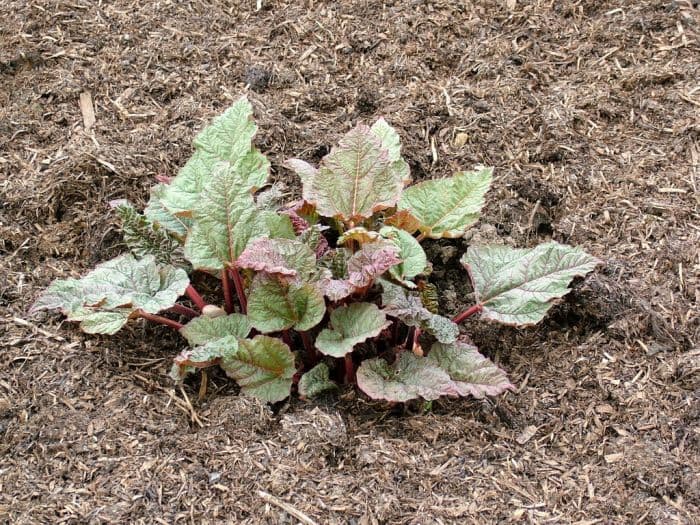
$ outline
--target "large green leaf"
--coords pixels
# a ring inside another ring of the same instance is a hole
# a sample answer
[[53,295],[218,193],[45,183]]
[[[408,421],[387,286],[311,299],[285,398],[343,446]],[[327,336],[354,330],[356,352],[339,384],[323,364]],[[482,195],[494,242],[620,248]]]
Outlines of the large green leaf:
[[324,354],[339,358],[344,356],[352,351],[355,345],[378,335],[383,329],[387,328],[390,324],[385,315],[377,306],[371,303],[355,303],[348,306],[342,306],[332,311],[330,320],[332,329],[323,329],[316,338],[315,347]]
[[459,334],[459,329],[457,325],[447,318],[434,314],[424,307],[419,296],[383,279],[381,283],[383,288],[382,299],[383,311],[388,315],[398,319],[408,326],[416,326],[431,334],[440,342],[449,343],[455,342]]
[[212,175],[218,171],[235,169],[239,174],[237,191],[250,192],[265,185],[269,172],[269,162],[256,150],[252,149],[251,142],[257,128],[252,119],[252,106],[245,98],[241,98],[223,114],[215,118],[194,140],[195,153],[164,191],[160,199],[163,205],[173,214],[189,216],[196,207],[202,192],[210,185]]
[[211,317],[200,316],[193,319],[180,329],[180,333],[185,337],[191,346],[196,346],[205,344],[225,337],[232,336],[243,338],[247,337],[250,332],[252,327],[247,317],[237,313],[233,313],[229,315],[211,318]]
[[540,321],[551,307],[554,301],[569,292],[568,285],[574,277],[585,275],[592,270],[601,262],[580,249],[552,242],[529,249],[518,249],[497,245],[470,247],[460,261],[468,271],[474,284],[476,300],[483,308],[482,314],[484,318],[515,325],[531,325]]
[[308,283],[286,283],[273,276],[259,274],[253,281],[248,299],[248,314],[251,324],[258,330],[264,333],[269,333],[292,328],[302,331],[308,330],[318,324],[322,319],[325,313],[325,303],[323,294],[316,285]]
[[451,238],[460,237],[478,220],[480,211],[484,204],[484,196],[490,186],[492,178],[492,168],[484,168],[477,171],[467,172],[460,172],[449,178],[424,181],[410,187],[405,190],[398,205],[399,210],[406,210],[420,222],[419,230],[426,236],[432,238]]
[[398,257],[403,261],[399,264],[390,268],[389,272],[395,279],[412,288],[416,286],[410,280],[420,274],[425,272],[428,263],[426,254],[420,244],[411,234],[404,230],[390,226],[386,226],[380,229],[380,234],[385,238],[392,241],[398,248],[399,252]]
[[337,389],[337,384],[330,379],[330,372],[328,366],[324,363],[319,363],[301,377],[298,387],[301,398],[312,398],[317,396],[324,392]]
[[407,164],[402,160],[391,160],[395,155],[395,147],[388,133],[384,129],[382,136],[374,133],[366,125],[359,125],[343,137],[337,146],[323,160],[318,170],[301,160],[294,159],[287,162],[287,166],[296,171],[302,180],[304,200],[315,205],[319,214],[326,217],[332,217],[345,221],[360,221],[371,216],[376,212],[396,205],[399,199],[404,180],[408,175]]
[[363,361],[357,371],[357,386],[372,399],[380,399],[396,402],[404,402],[421,397],[427,400],[434,400],[444,395],[450,395],[453,390],[452,381],[446,372],[425,358],[416,356],[411,352],[405,351],[397,358],[396,362],[392,365],[382,358],[376,358]]
[[240,339],[236,348],[225,353],[222,357],[220,365],[228,375],[237,381],[243,393],[249,395],[266,402],[278,402],[289,396],[291,389],[293,376],[295,372],[294,355],[286,344],[277,339],[263,335],[259,335],[251,339]]
[[476,347],[462,342],[457,342],[453,344],[444,344],[437,342],[432,346],[427,358],[429,362],[446,371],[451,379],[454,392],[449,395],[466,396],[470,395],[479,399],[488,396],[496,396],[507,390],[514,390],[515,388],[510,382],[505,372],[497,366],[490,360],[479,353]]
[[138,310],[150,313],[156,313],[171,307],[184,292],[190,282],[184,270],[171,267],[158,265],[151,254],[137,260],[133,255],[123,255],[99,265],[80,280],[70,279],[54,281],[32,306],[31,311],[46,309],[59,309],[71,320],[81,321],[81,328],[90,333],[114,333],[125,324],[130,315]]

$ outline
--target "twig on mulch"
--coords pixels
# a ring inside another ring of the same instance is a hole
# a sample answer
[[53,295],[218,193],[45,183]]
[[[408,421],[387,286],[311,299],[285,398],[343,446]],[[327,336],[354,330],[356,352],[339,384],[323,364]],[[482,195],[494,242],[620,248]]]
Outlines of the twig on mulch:
[[280,508],[306,525],[317,525],[315,521],[302,512],[280,499],[262,490],[258,490],[257,493],[262,499]]

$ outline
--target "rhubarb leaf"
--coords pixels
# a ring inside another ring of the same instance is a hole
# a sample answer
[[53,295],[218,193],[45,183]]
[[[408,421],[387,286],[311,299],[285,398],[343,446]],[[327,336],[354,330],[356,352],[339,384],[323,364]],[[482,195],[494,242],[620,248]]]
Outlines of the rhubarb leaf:
[[68,321],[80,321],[80,327],[82,331],[91,334],[99,334],[112,335],[119,331],[128,321],[134,309],[129,308],[117,308],[110,311],[87,307],[72,311],[67,316]]
[[382,298],[383,310],[387,315],[398,319],[408,326],[416,326],[435,337],[439,341],[445,343],[454,343],[459,335],[459,327],[449,319],[432,313],[424,307],[419,296],[387,281],[382,279],[381,283],[383,288]]
[[514,390],[515,388],[508,379],[506,373],[490,360],[479,353],[476,347],[462,342],[457,342],[453,344],[443,344],[438,342],[433,344],[427,358],[429,362],[442,369],[450,376],[454,392],[449,395],[470,396],[480,399],[486,396],[496,396],[507,390]]
[[402,262],[399,256],[399,248],[393,243],[389,241],[382,241],[363,245],[361,249],[354,253],[347,262],[348,281],[357,288],[368,286],[377,278],[390,268]]
[[484,196],[490,186],[492,178],[492,168],[484,168],[477,171],[465,172],[460,172],[449,178],[424,181],[410,187],[405,190],[398,205],[399,210],[408,210],[420,223],[419,229],[425,236],[436,239],[461,237],[479,218],[480,211],[484,204]]
[[302,331],[309,330],[321,321],[325,312],[325,303],[322,292],[315,285],[308,283],[285,283],[274,277],[259,273],[253,281],[248,299],[248,316],[253,327],[264,333],[269,333],[292,328]]
[[159,225],[169,232],[179,240],[183,241],[191,225],[191,219],[174,215],[166,208],[162,201],[164,193],[167,191],[167,185],[163,184],[157,184],[151,188],[151,192],[149,201],[144,211],[144,215],[152,222]]
[[122,222],[122,228],[124,240],[131,252],[139,258],[152,254],[159,263],[171,263],[176,252],[180,247],[180,243],[157,223],[153,223],[149,218],[141,214],[126,200],[110,201],[110,204],[114,207]]
[[240,338],[244,338],[248,336],[252,327],[247,317],[237,313],[233,313],[229,315],[217,317],[209,317],[201,316],[193,319],[180,329],[180,333],[185,337],[191,346],[196,346],[205,344],[225,337],[232,336]]
[[287,278],[298,281],[307,281],[316,271],[316,255],[309,246],[298,240],[261,238],[251,242],[237,260],[236,265],[241,268],[251,269],[255,271]]
[[300,396],[307,399],[315,397],[329,390],[334,390],[338,388],[337,384],[330,379],[330,372],[328,366],[324,363],[319,363],[301,377],[298,387]]
[[348,306],[343,306],[336,309],[331,313],[330,320],[332,329],[323,329],[316,338],[316,348],[324,354],[339,358],[344,356],[353,350],[355,345],[378,335],[383,329],[387,328],[390,324],[385,315],[377,306],[371,303],[355,303]]
[[237,171],[238,176],[236,191],[251,193],[266,184],[269,171],[269,162],[256,150],[252,148],[251,142],[257,128],[252,119],[252,106],[245,98],[241,98],[223,114],[215,118],[194,140],[195,153],[172,181],[165,189],[160,199],[163,204],[172,214],[189,216],[198,204],[202,193],[211,183],[213,174],[222,171]]
[[[243,393],[254,397],[262,401],[274,403],[282,400],[289,396],[291,389],[293,376],[295,372],[294,355],[286,344],[277,339],[263,335],[259,335],[251,339],[240,339],[236,347],[225,352],[222,357],[220,365],[228,375],[237,381]],[[224,339],[212,344],[218,344],[228,339]]]
[[371,217],[374,212],[397,205],[404,179],[407,175],[407,167],[403,161],[392,162],[390,152],[383,146],[382,139],[365,125],[359,125],[343,137],[337,146],[322,160],[320,168],[316,170],[305,162],[294,159],[287,162],[287,166],[296,171],[302,180],[304,200],[315,205],[320,215],[339,219],[343,221],[358,221]]
[[569,292],[568,285],[575,276],[584,276],[601,262],[579,248],[575,248],[553,242],[549,242],[530,249],[516,249],[500,245],[470,247],[460,261],[469,272],[475,288],[476,301],[483,307],[482,318],[520,326],[537,324],[552,306],[554,301]]
[[410,213],[406,208],[402,210],[399,210],[384,221],[387,226],[393,226],[408,232],[408,233],[413,234],[420,228],[421,222]]
[[371,126],[370,131],[380,139],[382,147],[387,150],[389,157],[389,161],[392,162],[392,169],[401,174],[403,184],[405,185],[411,182],[410,170],[408,164],[401,156],[401,148],[400,137],[396,131],[381,117]]
[[392,366],[383,358],[366,359],[357,370],[357,386],[372,399],[381,399],[394,402],[404,402],[421,397],[427,400],[435,400],[441,396],[450,394],[452,390],[452,381],[447,373],[427,359],[416,356],[411,352],[403,352]]
[[174,358],[174,363],[170,375],[175,381],[180,381],[190,373],[198,369],[210,367],[219,364],[226,352],[231,351],[235,351],[238,347],[238,339],[234,336],[227,336],[197,347],[183,351]]
[[337,243],[339,245],[343,245],[348,241],[357,241],[360,245],[377,241],[381,237],[379,233],[362,227],[355,227],[349,229],[338,238]]
[[412,288],[416,285],[409,280],[420,274],[424,273],[428,264],[427,257],[423,249],[419,243],[410,233],[395,227],[385,226],[380,231],[381,236],[393,242],[399,250],[398,256],[402,262],[390,268],[389,272],[391,276],[400,281],[405,285]]

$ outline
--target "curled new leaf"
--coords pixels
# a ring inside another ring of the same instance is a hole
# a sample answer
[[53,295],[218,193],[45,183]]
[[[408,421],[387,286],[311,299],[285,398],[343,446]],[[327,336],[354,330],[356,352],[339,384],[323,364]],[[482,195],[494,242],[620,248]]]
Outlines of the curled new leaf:
[[476,347],[462,342],[457,342],[453,344],[443,344],[439,342],[432,345],[427,361],[444,370],[451,377],[453,390],[449,395],[470,396],[480,399],[486,396],[496,396],[507,390],[514,390],[514,386],[510,383],[505,372],[497,366],[490,360],[479,353]]
[[396,402],[405,402],[419,397],[428,400],[434,400],[444,395],[449,395],[452,391],[452,381],[447,372],[436,366],[426,358],[419,357],[410,352],[402,352],[393,365],[381,358],[375,358],[364,361],[357,370],[357,386],[372,399],[380,399]]
[[471,276],[474,286],[477,303],[483,307],[482,314],[484,318],[516,325],[530,325],[539,322],[551,307],[554,300],[563,296],[569,292],[568,285],[574,277],[584,275],[593,270],[600,262],[580,249],[552,242],[529,249],[516,249],[499,245],[470,247],[461,260]]
[[460,172],[449,178],[424,181],[410,187],[405,190],[398,205],[399,210],[407,210],[419,223],[419,228],[423,235],[433,239],[461,237],[478,219],[480,211],[484,204],[484,196],[490,186],[492,178],[492,168],[485,168],[477,171],[467,172]]
[[269,333],[292,328],[302,331],[310,330],[321,321],[325,312],[325,302],[322,293],[316,285],[308,283],[288,283],[271,276],[260,274],[253,280],[248,301],[248,314],[251,324],[258,330],[264,333]]
[[384,329],[388,327],[390,323],[376,305],[369,303],[356,303],[338,308],[331,313],[331,321],[332,329],[325,329],[320,332],[315,343],[317,349],[324,354],[339,358],[344,356],[352,351],[355,345],[378,335]]
[[333,217],[345,221],[357,221],[370,217],[377,211],[394,206],[398,202],[404,181],[408,176],[408,165],[401,159],[393,160],[397,154],[395,142],[384,125],[378,135],[365,125],[359,125],[343,137],[337,146],[323,159],[319,170],[302,161],[294,159],[287,162],[287,166],[296,171],[302,180],[304,200],[315,205],[319,214],[326,217]]
[[262,401],[274,403],[282,400],[289,396],[291,389],[293,376],[295,372],[294,355],[286,344],[277,339],[263,335],[259,335],[251,339],[240,339],[236,347],[224,353],[221,360],[220,365],[228,375],[237,381],[243,393],[250,395]]
[[337,385],[330,378],[330,372],[328,366],[324,363],[320,363],[304,374],[301,378],[298,385],[299,393],[302,398],[312,398],[317,396],[324,392],[337,389]]

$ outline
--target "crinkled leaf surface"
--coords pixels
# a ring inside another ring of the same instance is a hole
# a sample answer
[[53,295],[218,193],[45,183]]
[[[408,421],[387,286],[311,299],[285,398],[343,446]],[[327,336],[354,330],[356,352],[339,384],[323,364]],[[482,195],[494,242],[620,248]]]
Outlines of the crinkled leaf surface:
[[262,401],[271,403],[283,400],[290,395],[293,376],[295,372],[294,355],[286,344],[275,338],[259,335],[251,339],[240,339],[236,349],[225,353],[222,357],[220,365],[228,375],[237,381],[243,393],[254,397]]
[[486,396],[496,396],[507,390],[514,390],[514,386],[510,383],[505,372],[497,366],[489,359],[480,354],[476,347],[462,342],[458,342],[451,344],[444,344],[437,342],[431,348],[426,360],[447,372],[451,379],[454,392],[450,395],[466,396],[470,395],[480,399]]
[[413,234],[420,228],[421,222],[410,213],[406,208],[402,210],[399,210],[385,220],[385,224],[389,226],[393,226],[408,232],[408,233]]
[[361,249],[354,253],[347,262],[348,280],[353,286],[358,288],[367,286],[391,267],[401,263],[399,256],[399,248],[393,243],[389,241],[364,244]]
[[248,299],[248,314],[251,324],[258,330],[264,333],[269,333],[292,328],[303,331],[308,330],[313,327],[321,321],[325,312],[325,301],[322,292],[315,285],[308,283],[291,283],[283,282],[276,277],[259,274],[253,281]]
[[383,289],[382,297],[383,311],[388,315],[398,319],[408,326],[417,326],[443,343],[450,343],[455,342],[459,334],[459,327],[449,319],[432,313],[424,307],[419,296],[409,292],[404,289],[385,280],[381,281]]
[[399,264],[390,268],[389,273],[396,279],[411,287],[415,286],[410,280],[425,271],[428,262],[427,257],[423,249],[417,240],[409,233],[401,229],[389,226],[384,226],[380,231],[381,236],[393,242],[399,250],[398,257],[402,260]]
[[316,272],[316,256],[310,247],[300,241],[287,239],[274,239],[262,238],[251,242],[238,259],[236,263],[238,267],[250,269],[267,274],[290,278],[297,278],[305,281]]
[[188,230],[191,226],[191,221],[189,218],[179,217],[171,213],[163,204],[162,199],[165,191],[167,191],[167,185],[163,184],[157,184],[151,188],[151,192],[149,201],[144,211],[144,215],[152,222],[158,224],[163,228],[179,239],[184,240]]
[[402,178],[404,185],[411,183],[410,171],[409,167],[405,160],[401,157],[401,146],[400,137],[393,127],[386,122],[384,118],[380,118],[371,126],[370,131],[380,139],[382,148],[387,150],[389,157],[389,161],[393,163],[392,168],[401,173]]
[[376,358],[363,361],[357,371],[357,384],[360,389],[371,398],[397,402],[404,402],[421,397],[427,400],[433,400],[445,395],[449,395],[452,390],[452,382],[447,372],[436,366],[426,358],[418,357],[411,352],[403,352],[392,366],[382,358]]
[[375,305],[371,303],[355,303],[348,306],[339,307],[332,312],[330,318],[332,329],[324,329],[318,335],[315,344],[316,348],[324,354],[339,358],[344,356],[353,350],[355,345],[378,335],[382,330],[390,325],[384,313]]
[[600,262],[580,249],[556,243],[549,242],[530,249],[518,249],[497,245],[470,247],[460,261],[467,269],[473,281],[477,302],[483,306],[482,317],[512,325],[531,325],[540,321],[552,305],[552,301],[565,295],[569,290],[568,285],[574,277],[584,275],[593,270]]
[[317,396],[324,392],[337,389],[337,384],[331,380],[328,366],[324,363],[319,363],[301,377],[298,387],[301,398],[312,398]]
[[382,139],[365,125],[359,125],[341,139],[338,145],[323,160],[318,170],[304,162],[296,159],[286,162],[288,166],[297,172],[302,180],[304,200],[315,205],[319,214],[326,217],[334,217],[344,221],[357,221],[370,217],[377,211],[394,206],[399,199],[404,179],[407,175],[407,165],[402,160],[392,161],[392,154],[383,146]]
[[179,215],[190,215],[197,206],[202,191],[210,185],[212,175],[219,171],[234,171],[238,174],[236,190],[249,193],[265,185],[269,171],[269,162],[256,150],[252,148],[251,141],[257,129],[252,117],[252,106],[245,98],[241,98],[222,114],[214,119],[194,140],[195,153],[169,185],[165,189],[161,197],[162,204],[172,213]]
[[210,367],[219,364],[223,356],[228,352],[235,352],[238,347],[238,338],[231,335],[219,339],[213,340],[203,345],[183,351],[174,358],[174,364],[170,374],[173,379],[177,381],[182,380],[187,375],[197,369]]
[[477,171],[465,172],[460,172],[449,178],[424,181],[410,187],[405,190],[398,205],[399,209],[409,211],[420,223],[419,230],[429,238],[451,238],[460,237],[478,220],[480,211],[484,204],[484,196],[490,186],[492,178],[492,168],[484,168]]
[[176,252],[180,248],[180,243],[158,224],[154,224],[149,218],[141,214],[126,200],[118,200],[110,203],[116,210],[122,222],[122,229],[125,242],[133,254],[140,258],[152,254],[158,262],[167,264],[171,262]]
[[[190,282],[185,271],[168,266],[159,266],[151,254],[139,260],[130,255],[124,255],[98,265],[95,269],[79,280],[71,279],[54,281],[32,307],[32,311],[44,309],[60,309],[69,319],[82,321],[81,327],[90,333],[114,333],[125,323],[131,313],[140,310],[150,313],[156,313],[172,306],[183,293]],[[97,315],[97,313],[108,313],[111,315]]]
[[232,336],[243,338],[247,337],[252,327],[247,317],[237,313],[233,313],[228,315],[217,317],[209,317],[203,316],[197,317],[188,322],[184,327],[180,329],[180,333],[185,337],[191,346],[196,346],[205,344],[225,337]]

